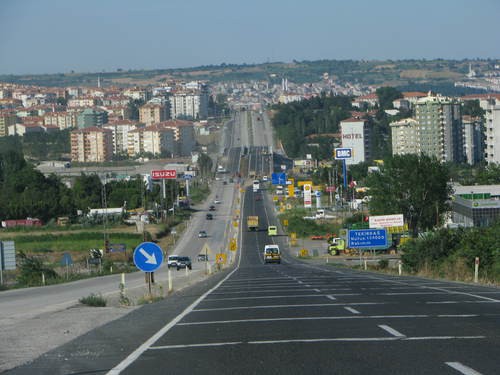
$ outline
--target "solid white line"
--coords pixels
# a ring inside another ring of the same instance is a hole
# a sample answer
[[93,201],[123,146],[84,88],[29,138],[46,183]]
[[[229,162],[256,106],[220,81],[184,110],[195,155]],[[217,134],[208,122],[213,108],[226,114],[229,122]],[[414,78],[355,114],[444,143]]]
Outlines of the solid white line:
[[294,317],[272,318],[244,319],[227,320],[209,321],[202,321],[192,322],[178,323],[178,326],[208,325],[213,324],[224,324],[247,323],[272,322],[283,321],[300,321],[323,320],[332,320],[355,319],[389,319],[412,318],[429,318],[429,315],[411,315],[369,316],[354,316],[350,315],[348,316],[333,316],[311,317]]
[[464,365],[459,362],[445,362],[445,364],[451,367],[456,370],[465,375],[480,375],[482,374],[478,372],[469,367]]
[[438,340],[459,339],[483,339],[487,337],[485,336],[424,336],[420,337],[408,337],[404,339],[414,341],[421,340]]
[[427,304],[451,304],[468,303],[496,303],[500,302],[500,301],[479,301],[476,300],[472,301],[434,301],[424,302]]
[[241,306],[222,308],[218,308],[196,309],[192,312],[202,312],[217,311],[240,310],[265,309],[282,308],[308,307],[320,307],[341,306],[350,305],[354,306],[363,305],[379,305],[387,303],[365,302],[358,303],[336,303],[314,304],[298,304],[276,305],[271,305],[249,306]]
[[361,313],[357,310],[353,308],[349,307],[344,307],[344,309],[346,309],[348,311],[352,312],[354,314],[359,314]]
[[175,345],[153,346],[148,349],[153,350],[159,350],[172,349],[182,348],[203,347],[212,347],[221,346],[238,345],[244,343],[240,341],[241,342],[233,342],[211,343],[195,344]]
[[390,327],[386,325],[378,325],[379,327],[396,337],[406,337],[405,335]]
[[[245,344],[257,345],[272,344],[304,343],[331,342],[367,342],[390,341],[394,341],[399,340],[403,341],[420,340],[445,340],[468,339],[484,339],[486,336],[441,336],[419,337],[396,337],[378,337],[328,338],[304,339],[276,340],[266,340],[243,342],[229,342],[215,343],[197,344],[175,345],[157,346],[149,348],[151,350],[160,350],[177,349],[199,347],[208,347],[225,346]],[[482,375],[476,372],[472,372],[470,373],[463,373],[469,375]],[[457,362],[449,362],[452,363],[459,363]]]
[[222,280],[209,290],[197,299],[180,314],[167,324],[164,326],[129,355],[121,362],[107,373],[107,375],[115,375],[119,374],[134,362],[159,339],[164,335],[174,326],[187,315],[194,310],[195,307],[206,298],[209,294],[215,290],[238,270],[241,262],[241,254],[238,259],[237,267],[232,271]]

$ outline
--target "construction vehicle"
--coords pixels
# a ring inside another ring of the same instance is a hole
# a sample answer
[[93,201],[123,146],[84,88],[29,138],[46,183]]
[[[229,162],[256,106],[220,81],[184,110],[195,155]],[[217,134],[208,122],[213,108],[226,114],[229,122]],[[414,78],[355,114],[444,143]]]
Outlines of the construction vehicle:
[[259,220],[258,216],[247,216],[247,227],[249,231],[257,231],[259,226]]
[[329,237],[328,242],[329,244],[328,249],[328,253],[331,255],[340,255],[340,254],[345,252],[346,248],[345,240],[341,238],[337,237]]

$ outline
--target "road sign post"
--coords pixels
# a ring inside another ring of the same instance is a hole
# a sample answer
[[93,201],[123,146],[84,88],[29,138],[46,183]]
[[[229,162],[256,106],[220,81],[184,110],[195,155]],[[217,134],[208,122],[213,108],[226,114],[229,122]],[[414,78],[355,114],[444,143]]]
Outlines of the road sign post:
[[151,283],[154,282],[154,277],[152,274],[155,270],[159,268],[163,261],[163,252],[161,248],[156,244],[151,242],[144,242],[139,244],[134,251],[133,256],[134,263],[137,268],[147,273],[146,275],[146,280],[148,284],[149,293],[151,296]]

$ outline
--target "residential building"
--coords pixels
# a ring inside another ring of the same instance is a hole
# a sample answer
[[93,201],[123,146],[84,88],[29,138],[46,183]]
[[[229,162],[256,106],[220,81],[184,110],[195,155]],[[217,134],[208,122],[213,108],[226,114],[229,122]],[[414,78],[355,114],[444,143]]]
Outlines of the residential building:
[[8,130],[9,126],[14,125],[15,125],[17,121],[17,117],[14,113],[7,111],[0,111],[0,137],[4,137],[8,135]]
[[369,128],[369,124],[367,120],[358,118],[350,118],[340,122],[341,134],[341,148],[352,148],[352,156],[350,159],[346,159],[346,164],[350,165],[372,160],[371,143],[371,129]]
[[169,109],[167,103],[147,103],[139,108],[139,121],[147,125],[148,126],[157,123],[165,121],[169,118]]
[[422,153],[431,156],[435,156],[440,162],[455,162],[460,163],[464,161],[464,151],[462,134],[461,115],[461,105],[457,100],[445,97],[430,95],[417,101],[415,109],[415,116],[417,121],[420,126],[419,132],[420,138],[420,149]]
[[481,107],[486,111],[485,116],[485,159],[488,164],[497,163],[495,164],[500,164],[500,99],[492,98],[485,100],[485,102],[481,103]]
[[77,114],[74,112],[68,112],[51,112],[45,113],[43,117],[45,125],[53,125],[57,126],[60,130],[71,128],[77,128]]
[[173,119],[182,118],[194,120],[207,118],[208,114],[208,91],[204,85],[200,90],[187,90],[173,91],[171,96],[169,97],[171,118]]
[[392,139],[392,155],[415,154],[420,154],[419,129],[419,124],[415,119],[408,118],[390,123]]
[[113,154],[118,155],[122,154],[124,155],[128,155],[128,148],[129,132],[136,129],[140,126],[140,123],[136,121],[126,120],[119,120],[121,121],[109,122],[102,127],[105,129],[109,129],[112,131],[113,139]]
[[464,152],[467,164],[474,165],[484,160],[484,126],[481,118],[464,115],[462,118],[463,136]]
[[143,148],[144,152],[153,154],[154,155],[164,155],[170,157],[177,156],[176,132],[174,127],[166,127],[160,123],[141,129],[143,136]]
[[82,129],[71,131],[71,157],[73,162],[100,162],[111,161],[113,154],[113,130],[96,127],[88,127]]
[[77,115],[77,125],[79,129],[90,127],[101,127],[108,122],[108,116],[106,111],[98,109],[91,108],[87,108]]
[[176,129],[175,136],[175,140],[177,144],[176,150],[177,152],[177,156],[190,156],[195,149],[196,145],[195,134],[195,128],[194,123],[189,121],[184,121],[177,120],[173,121],[167,121],[164,126],[171,127]]
[[17,123],[16,124],[10,125],[8,128],[8,135],[10,136],[17,135],[19,136],[23,136],[28,133],[40,133],[44,131],[44,130],[39,124]]

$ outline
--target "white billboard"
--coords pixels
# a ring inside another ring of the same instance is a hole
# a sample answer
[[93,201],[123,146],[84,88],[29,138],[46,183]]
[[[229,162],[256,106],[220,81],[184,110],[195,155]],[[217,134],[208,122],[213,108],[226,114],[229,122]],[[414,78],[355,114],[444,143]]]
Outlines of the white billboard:
[[369,228],[382,228],[397,227],[404,226],[404,219],[403,214],[396,214],[392,215],[387,215],[369,216]]
[[304,192],[304,207],[307,208],[311,208],[312,206],[312,188],[311,184],[304,184],[303,188]]

